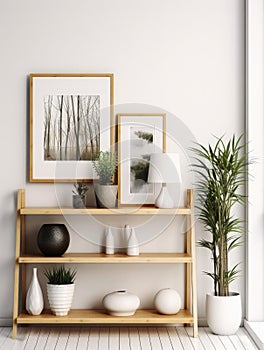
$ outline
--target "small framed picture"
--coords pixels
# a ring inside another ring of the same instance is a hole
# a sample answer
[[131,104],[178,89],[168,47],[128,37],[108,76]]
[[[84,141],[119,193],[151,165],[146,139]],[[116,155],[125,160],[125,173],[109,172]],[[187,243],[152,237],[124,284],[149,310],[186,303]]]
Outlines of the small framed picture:
[[114,143],[114,132],[113,101],[114,91],[113,74],[30,74],[30,182],[64,182],[91,181],[95,178],[91,162],[99,152],[109,150]]
[[152,184],[148,183],[148,176],[150,153],[161,153],[166,151],[166,114],[118,114],[118,200],[119,206],[142,206],[147,205],[152,206],[161,189],[161,184]]

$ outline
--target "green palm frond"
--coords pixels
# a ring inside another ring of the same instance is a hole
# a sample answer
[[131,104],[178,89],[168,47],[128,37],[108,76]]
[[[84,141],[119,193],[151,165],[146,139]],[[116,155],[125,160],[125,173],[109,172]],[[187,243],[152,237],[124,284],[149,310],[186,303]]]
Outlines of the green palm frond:
[[214,269],[214,272],[206,272],[214,281],[215,295],[229,295],[229,285],[237,276],[237,265],[228,270],[228,255],[231,250],[237,247],[241,244],[241,237],[243,233],[243,220],[233,216],[233,209],[236,204],[244,204],[246,197],[243,193],[243,187],[245,184],[248,164],[252,163],[248,161],[248,155],[246,151],[246,145],[243,141],[243,135],[236,137],[234,134],[231,139],[225,142],[224,137],[216,138],[215,144],[206,147],[198,143],[191,150],[194,155],[194,163],[192,167],[197,176],[196,186],[197,198],[197,204],[196,206],[199,210],[199,219],[203,223],[205,230],[211,233],[210,240],[202,239],[198,242],[198,246],[206,248],[211,251]]

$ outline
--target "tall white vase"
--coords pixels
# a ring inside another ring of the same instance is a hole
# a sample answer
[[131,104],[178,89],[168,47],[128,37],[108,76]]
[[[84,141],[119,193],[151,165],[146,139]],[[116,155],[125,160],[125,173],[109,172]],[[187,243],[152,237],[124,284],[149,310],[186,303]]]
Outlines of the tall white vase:
[[139,246],[135,231],[134,226],[133,228],[132,226],[131,231],[127,244],[127,255],[132,256],[138,256],[139,254]]
[[129,239],[131,232],[131,228],[127,223],[124,227],[123,234],[124,242],[124,246],[127,247],[127,243]]
[[105,231],[105,252],[107,255],[111,255],[114,254],[114,237],[113,235],[110,227],[107,227]]
[[33,268],[33,274],[31,282],[27,292],[26,299],[26,309],[29,314],[33,315],[37,315],[41,314],[42,311],[44,306],[44,303],[42,291],[38,280],[37,273],[37,268]]

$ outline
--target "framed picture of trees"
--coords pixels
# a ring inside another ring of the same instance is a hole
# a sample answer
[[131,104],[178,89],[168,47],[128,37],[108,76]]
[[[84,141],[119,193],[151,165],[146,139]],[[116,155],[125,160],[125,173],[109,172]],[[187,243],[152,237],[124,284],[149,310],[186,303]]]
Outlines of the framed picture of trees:
[[114,143],[113,88],[113,74],[30,74],[30,182],[64,182],[91,181],[96,177],[93,171],[92,161],[100,151],[109,151]]
[[152,184],[148,183],[148,176],[150,153],[161,153],[166,151],[166,118],[165,114],[119,114],[118,118],[118,200],[119,206],[135,206],[154,205],[156,199],[161,189],[161,184]]

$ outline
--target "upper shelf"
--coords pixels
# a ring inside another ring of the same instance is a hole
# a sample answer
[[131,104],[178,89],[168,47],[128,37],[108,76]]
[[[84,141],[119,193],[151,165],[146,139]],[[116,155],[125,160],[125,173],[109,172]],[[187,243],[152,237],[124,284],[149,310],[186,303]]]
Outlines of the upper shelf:
[[36,255],[31,255],[29,254],[21,256],[17,259],[19,263],[80,263],[191,263],[193,260],[191,255],[187,253],[142,253],[138,256],[129,256],[124,254],[120,254],[108,255],[101,253],[67,253],[60,257],[51,257]]
[[23,215],[76,215],[82,215],[86,214],[93,215],[139,215],[191,215],[191,209],[187,208],[180,208],[164,209],[152,207],[133,207],[111,208],[89,208],[77,209],[69,207],[25,207],[20,209],[20,214]]

